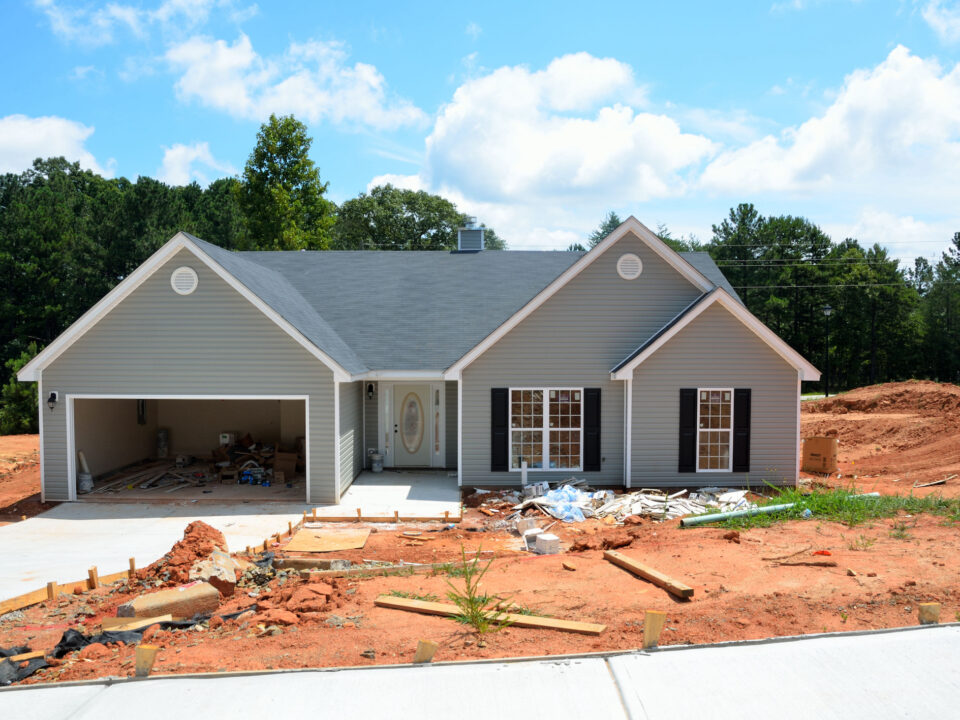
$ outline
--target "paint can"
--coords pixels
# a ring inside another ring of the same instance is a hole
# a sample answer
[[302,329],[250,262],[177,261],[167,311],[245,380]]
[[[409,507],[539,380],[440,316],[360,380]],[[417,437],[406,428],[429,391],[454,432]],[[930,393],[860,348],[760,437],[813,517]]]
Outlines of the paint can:
[[94,487],[94,484],[92,474],[81,472],[78,475],[77,491],[80,493],[88,493],[92,491]]
[[371,463],[371,469],[373,473],[378,473],[383,471],[383,455],[379,453],[370,453]]

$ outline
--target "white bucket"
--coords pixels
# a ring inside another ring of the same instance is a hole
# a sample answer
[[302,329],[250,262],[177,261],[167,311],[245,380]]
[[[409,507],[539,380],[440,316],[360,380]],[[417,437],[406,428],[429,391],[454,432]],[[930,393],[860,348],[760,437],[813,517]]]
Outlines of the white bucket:
[[94,486],[92,474],[80,472],[82,473],[78,473],[78,487],[77,489],[79,493],[88,493],[93,490]]
[[371,468],[372,472],[378,473],[383,471],[383,455],[379,453],[371,453],[370,457],[371,459]]

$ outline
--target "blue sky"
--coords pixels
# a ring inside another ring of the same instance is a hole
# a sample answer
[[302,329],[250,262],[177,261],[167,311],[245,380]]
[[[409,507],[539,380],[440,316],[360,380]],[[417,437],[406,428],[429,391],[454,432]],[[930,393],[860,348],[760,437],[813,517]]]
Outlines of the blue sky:
[[338,203],[382,181],[441,193],[497,230],[515,248],[561,248],[587,234],[609,210],[704,239],[736,202],[751,201],[764,213],[805,215],[838,240],[849,236],[886,245],[900,258],[936,257],[960,225],[960,3],[943,0],[698,3],[396,3],[264,2],[259,6],[244,0],[7,0],[0,12],[0,40],[5,68],[0,85],[0,171],[20,172],[37,156],[62,154],[108,176],[156,176],[170,183],[202,182],[239,172],[253,146],[258,125],[271,113],[293,113],[307,124],[314,139],[312,154]]

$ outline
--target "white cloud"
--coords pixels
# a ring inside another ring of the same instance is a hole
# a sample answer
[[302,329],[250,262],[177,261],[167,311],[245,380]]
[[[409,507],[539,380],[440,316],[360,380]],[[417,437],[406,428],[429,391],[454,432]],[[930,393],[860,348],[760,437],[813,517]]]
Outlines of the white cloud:
[[311,41],[291,44],[283,57],[263,58],[254,49],[248,37],[242,34],[232,45],[220,40],[198,36],[171,47],[165,56],[171,67],[182,74],[176,85],[177,95],[184,101],[193,100],[236,117],[261,120],[271,113],[286,114],[292,113],[311,122],[328,121],[345,126],[358,124],[378,129],[388,129],[421,124],[427,119],[424,112],[405,99],[391,97],[384,77],[374,66],[359,62],[349,66],[343,44],[336,42]]
[[424,165],[415,176],[380,176],[373,185],[389,180],[398,185],[439,192],[495,228],[508,228],[513,247],[555,247],[583,237],[583,230],[597,224],[611,207],[683,194],[688,184],[687,176],[720,148],[705,136],[683,132],[677,122],[665,115],[641,111],[647,102],[645,90],[636,83],[630,66],[616,60],[579,53],[556,58],[545,69],[533,70],[523,66],[503,67],[465,81],[441,110],[425,143]]
[[960,160],[960,64],[947,72],[933,59],[919,58],[900,45],[876,68],[852,72],[825,112],[775,136],[769,135],[746,146],[721,153],[704,171],[701,181],[705,189],[733,194],[769,192],[811,193],[838,192],[884,195],[894,199],[905,195],[924,202],[942,203],[959,192],[956,169]]
[[95,129],[78,122],[55,116],[33,117],[17,114],[0,118],[0,172],[19,173],[29,168],[35,159],[62,156],[72,162],[79,162],[82,167],[108,177],[112,176],[112,168],[103,168],[91,153],[84,145]]
[[960,4],[945,4],[938,0],[932,0],[922,9],[922,16],[943,43],[952,44],[960,42]]
[[161,167],[157,170],[157,178],[163,182],[172,185],[186,185],[193,181],[205,186],[212,180],[208,171],[213,171],[217,176],[234,175],[237,171],[228,163],[217,161],[213,156],[207,142],[198,142],[191,145],[175,144],[170,147],[164,147],[164,155]]
[[471,22],[466,26],[465,33],[470,37],[475,40],[482,34],[482,29],[480,25],[475,22]]
[[116,40],[118,31],[127,32],[138,38],[144,38],[149,28],[158,27],[168,33],[179,33],[188,32],[205,24],[214,8],[225,8],[234,22],[242,23],[258,13],[257,5],[240,8],[234,8],[234,0],[164,0],[150,10],[141,6],[110,2],[100,7],[54,0],[34,0],[34,5],[46,15],[54,33],[65,40],[90,47],[95,47],[112,43]]
[[958,224],[952,221],[924,221],[909,215],[899,215],[871,206],[861,208],[858,218],[854,222],[824,223],[821,228],[837,243],[847,238],[856,238],[864,248],[876,243],[888,249],[890,256],[902,259],[908,265],[912,265],[912,259],[921,256],[938,260]]

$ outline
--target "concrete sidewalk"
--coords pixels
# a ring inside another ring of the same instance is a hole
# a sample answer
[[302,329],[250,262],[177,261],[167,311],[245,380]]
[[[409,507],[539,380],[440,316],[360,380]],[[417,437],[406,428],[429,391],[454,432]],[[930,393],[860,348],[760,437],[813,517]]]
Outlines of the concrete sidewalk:
[[0,717],[29,717],[33,720],[125,717],[132,712],[139,718],[254,716],[278,714],[363,720],[370,718],[455,717],[459,720],[502,718],[544,719],[577,718],[631,718],[636,720],[789,718],[806,719],[955,718],[960,697],[960,628],[955,624],[898,630],[816,636],[710,646],[678,646],[652,651],[586,657],[382,667],[195,676],[172,676],[0,690]]

